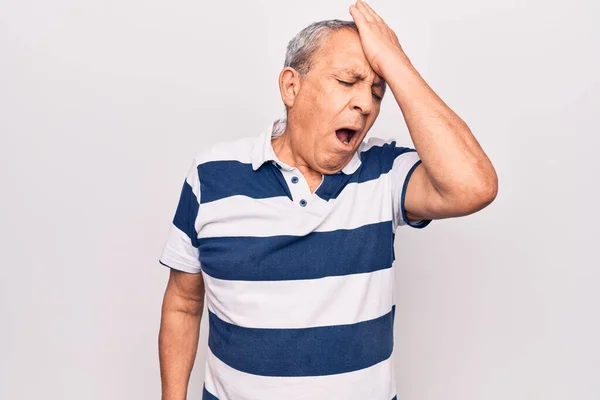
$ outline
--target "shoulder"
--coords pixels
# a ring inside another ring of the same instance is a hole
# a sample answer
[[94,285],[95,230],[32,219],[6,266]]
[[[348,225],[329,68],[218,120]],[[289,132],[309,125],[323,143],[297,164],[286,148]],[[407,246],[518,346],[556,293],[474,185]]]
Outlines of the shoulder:
[[360,153],[365,152],[373,151],[386,152],[396,153],[398,155],[404,152],[409,151],[414,151],[414,149],[410,147],[405,147],[398,143],[397,139],[388,139],[377,137],[370,137],[362,142],[359,146],[358,150]]
[[404,153],[416,151],[412,148],[399,145],[395,139],[386,139],[378,137],[372,137],[362,142],[359,146],[358,151],[362,161],[365,162],[375,162],[384,164],[391,166],[397,157]]
[[388,147],[395,146],[395,140],[391,139],[386,139],[379,137],[369,137],[364,140],[359,146],[359,152],[366,152],[372,149],[376,151],[380,148],[384,148]]

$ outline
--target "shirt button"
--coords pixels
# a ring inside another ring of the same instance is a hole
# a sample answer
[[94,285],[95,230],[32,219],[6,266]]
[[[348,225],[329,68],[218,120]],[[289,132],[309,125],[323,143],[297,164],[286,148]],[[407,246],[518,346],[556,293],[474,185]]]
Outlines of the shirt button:
[[291,182],[295,184],[298,183],[299,180],[298,177],[294,176],[291,178]]
[[303,200],[300,200],[299,204],[303,207],[305,207],[307,205],[307,201],[305,199],[301,199]]

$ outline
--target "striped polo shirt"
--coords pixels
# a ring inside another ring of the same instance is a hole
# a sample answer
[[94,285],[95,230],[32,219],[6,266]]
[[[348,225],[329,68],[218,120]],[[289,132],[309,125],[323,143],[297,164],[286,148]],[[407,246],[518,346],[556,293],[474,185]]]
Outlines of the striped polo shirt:
[[394,238],[397,226],[426,227],[431,221],[408,222],[403,204],[408,180],[421,159],[414,149],[397,146],[395,141],[373,138],[363,141],[349,163],[337,174],[325,175],[313,194],[299,170],[277,159],[270,140],[284,133],[286,119],[277,119],[258,136],[218,143],[202,151],[196,156],[185,180],[173,222],[160,262],[171,268],[191,273],[202,273],[205,285],[209,332],[203,399],[236,400],[331,400],[390,400],[396,397],[393,360],[394,286]]

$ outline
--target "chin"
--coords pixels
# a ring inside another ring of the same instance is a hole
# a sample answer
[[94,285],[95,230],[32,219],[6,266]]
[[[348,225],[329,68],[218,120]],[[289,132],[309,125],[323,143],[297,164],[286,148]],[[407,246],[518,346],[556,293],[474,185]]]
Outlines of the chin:
[[323,174],[335,174],[341,171],[350,161],[352,156],[348,157],[341,157],[337,151],[334,155],[328,158],[322,162],[317,161],[316,166],[318,168],[313,168],[314,170],[319,172]]

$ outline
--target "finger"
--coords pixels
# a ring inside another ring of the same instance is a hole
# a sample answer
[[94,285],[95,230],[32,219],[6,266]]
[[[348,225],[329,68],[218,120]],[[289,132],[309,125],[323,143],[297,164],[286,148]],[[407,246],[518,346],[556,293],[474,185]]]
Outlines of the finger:
[[361,0],[357,0],[356,3],[356,7],[363,15],[366,21],[370,22],[374,22],[375,20],[373,16],[370,13]]
[[367,24],[367,21],[364,15],[356,6],[357,5],[351,5],[350,8],[350,13],[352,16],[359,30],[366,24]]
[[373,14],[372,10],[368,5],[367,3],[362,0],[357,0],[357,4],[359,4],[361,10],[366,16],[370,22],[376,21],[375,15]]
[[361,1],[365,7],[369,12],[374,19],[375,21],[382,22],[383,20],[370,6],[368,3],[364,2]]

